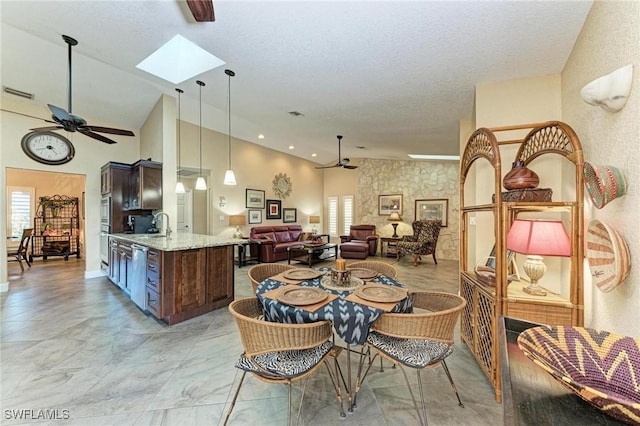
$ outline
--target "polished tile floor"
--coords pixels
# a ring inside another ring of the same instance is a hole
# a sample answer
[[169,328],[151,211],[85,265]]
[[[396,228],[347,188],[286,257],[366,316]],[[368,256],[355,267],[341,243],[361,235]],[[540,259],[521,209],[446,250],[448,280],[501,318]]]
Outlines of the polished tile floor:
[[[220,425],[240,376],[234,364],[242,350],[236,326],[226,308],[170,327],[144,314],[116,287],[105,278],[83,279],[84,264],[82,260],[49,259],[45,264],[40,261],[22,275],[17,264],[9,263],[10,292],[0,294],[1,314],[0,342],[1,370],[1,424],[140,425]],[[335,396],[325,370],[320,370],[310,378],[304,400],[301,423],[308,425],[416,425],[418,419],[400,369],[385,368],[370,374],[359,395],[357,408],[344,419],[339,417]],[[502,423],[502,407],[495,402],[491,387],[464,344],[457,341],[455,351],[447,361],[465,406],[459,408],[442,368],[422,371],[430,425],[493,425]],[[230,421],[231,425],[286,425],[287,394],[285,385],[269,385],[247,376]],[[442,260],[435,266],[430,258],[415,269],[407,258],[397,264],[400,280],[412,290],[433,290],[457,292],[458,262]],[[236,298],[251,296],[251,288],[244,268],[236,269]],[[300,396],[300,384],[295,384],[293,403],[296,407]],[[415,374],[411,370],[409,376],[416,387]]]

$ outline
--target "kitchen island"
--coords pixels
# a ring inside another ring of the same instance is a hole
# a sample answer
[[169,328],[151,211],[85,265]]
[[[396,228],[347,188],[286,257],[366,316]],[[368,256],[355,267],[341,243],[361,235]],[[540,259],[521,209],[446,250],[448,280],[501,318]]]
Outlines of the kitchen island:
[[171,325],[229,305],[234,298],[234,240],[222,237],[194,234],[175,234],[169,238],[156,234],[110,234],[109,239],[109,279],[129,294],[136,304],[157,318]]

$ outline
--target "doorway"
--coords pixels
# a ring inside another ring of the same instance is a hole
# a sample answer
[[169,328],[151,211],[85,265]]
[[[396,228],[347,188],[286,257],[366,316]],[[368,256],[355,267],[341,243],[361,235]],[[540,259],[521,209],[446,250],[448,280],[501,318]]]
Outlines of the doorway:
[[[11,237],[21,232],[21,228],[33,228],[38,211],[40,197],[59,195],[65,195],[69,197],[76,198],[80,201],[77,212],[77,220],[71,221],[72,225],[61,224],[61,229],[51,230],[50,232],[58,232],[62,235],[73,231],[78,233],[79,239],[78,250],[82,263],[85,256],[85,220],[82,202],[86,184],[86,176],[79,174],[52,172],[28,169],[6,168],[7,212],[7,236]],[[65,261],[63,257],[47,257],[47,262],[42,261],[43,257],[33,251],[33,245],[29,246],[28,253],[35,255],[33,259],[39,267]],[[8,271],[9,278],[13,271]],[[73,225],[73,230],[68,228]],[[21,203],[26,205],[20,206]]]
[[177,232],[184,233],[193,233],[193,189],[186,189],[184,194],[177,194]]

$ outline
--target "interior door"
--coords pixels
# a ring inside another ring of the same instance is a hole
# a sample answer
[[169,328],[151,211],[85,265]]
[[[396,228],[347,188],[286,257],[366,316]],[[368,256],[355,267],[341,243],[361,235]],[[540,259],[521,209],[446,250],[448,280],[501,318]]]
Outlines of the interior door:
[[184,194],[177,194],[177,232],[188,233],[193,233],[193,194],[191,189],[187,189]]

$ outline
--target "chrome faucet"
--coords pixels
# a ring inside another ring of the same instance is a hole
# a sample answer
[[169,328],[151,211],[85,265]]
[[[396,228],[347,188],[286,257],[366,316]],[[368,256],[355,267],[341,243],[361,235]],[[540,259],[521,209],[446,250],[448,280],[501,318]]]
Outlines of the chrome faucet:
[[169,217],[167,213],[165,212],[160,212],[156,214],[155,214],[153,218],[151,223],[155,226],[157,224],[157,220],[159,216],[164,215],[166,218],[166,228],[165,233],[167,238],[169,239],[172,232],[169,222]]

